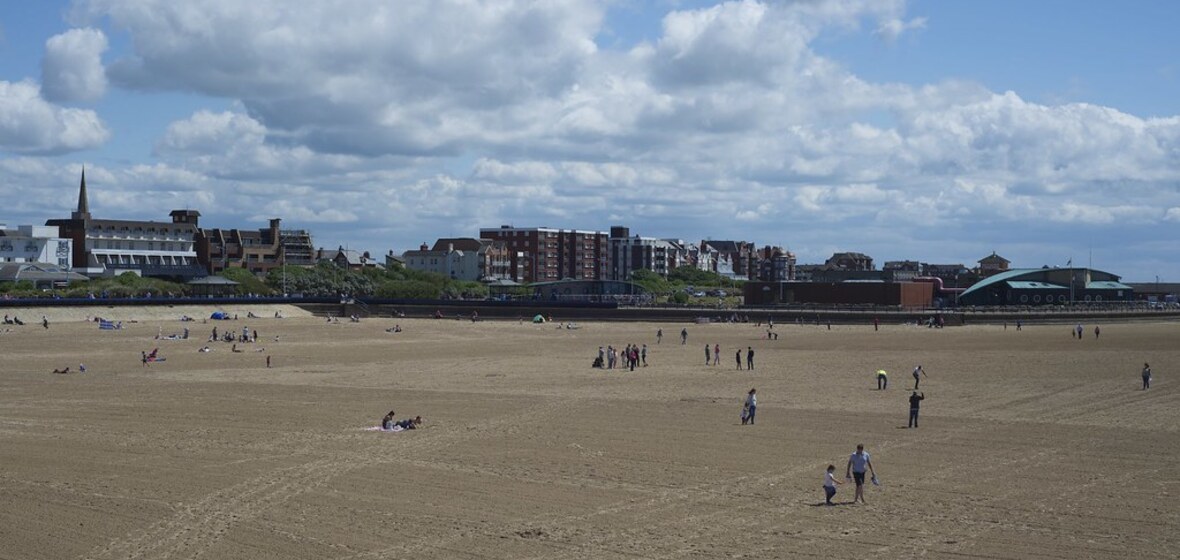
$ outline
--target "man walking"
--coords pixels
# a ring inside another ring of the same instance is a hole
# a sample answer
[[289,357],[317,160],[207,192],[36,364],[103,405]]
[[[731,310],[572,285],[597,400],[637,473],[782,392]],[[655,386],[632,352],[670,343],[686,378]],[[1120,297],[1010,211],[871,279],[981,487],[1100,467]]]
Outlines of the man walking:
[[1152,373],[1148,363],[1145,363],[1142,372],[1142,390],[1146,390],[1150,388],[1150,384],[1152,376]]
[[909,398],[910,408],[908,428],[918,428],[918,419],[921,401],[924,400],[924,393],[920,393],[915,390]]
[[687,330],[686,328],[682,328],[681,335],[682,345],[685,345],[687,341],[688,335]]
[[747,350],[747,355],[746,362],[748,370],[753,371],[754,369],[754,351],[751,346]]
[[704,347],[705,357],[705,364],[708,366],[711,362],[711,351],[710,347],[707,343]]
[[736,370],[743,370],[742,363],[742,353],[739,347],[736,351]]
[[871,463],[869,453],[864,451],[864,444],[858,444],[855,451],[849,458],[846,468],[846,480],[851,479],[855,480],[855,493],[853,503],[855,503],[859,500],[863,505],[865,502],[863,493],[866,471],[871,475],[872,479],[876,479],[875,471]]
[[719,365],[720,361],[720,349],[719,344],[715,344],[713,351],[713,365]]

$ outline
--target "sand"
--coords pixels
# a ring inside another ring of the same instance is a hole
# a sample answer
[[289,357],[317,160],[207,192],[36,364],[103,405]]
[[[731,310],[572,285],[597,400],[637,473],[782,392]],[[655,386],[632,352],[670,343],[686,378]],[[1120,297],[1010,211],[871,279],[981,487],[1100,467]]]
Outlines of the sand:
[[[713,325],[584,323],[577,331],[524,323],[378,319],[332,324],[308,317],[217,322],[218,328],[259,328],[262,340],[235,354],[225,342],[198,353],[214,323],[180,323],[172,313],[144,308],[120,313],[128,328],[107,332],[82,321],[0,328],[0,558],[316,558],[834,558],[1174,558],[1180,555],[1180,382],[1180,323],[1103,324],[1101,338],[1072,339],[1066,326],[923,328],[908,326],[778,326],[777,342],[753,325]],[[867,505],[850,505],[852,485],[840,486],[836,507],[822,507],[821,476],[829,462],[842,474],[849,454],[863,441],[884,485],[867,489]],[[648,367],[631,372],[590,369],[598,345],[648,344]],[[928,373],[920,429],[906,429],[909,371],[920,363]],[[400,418],[420,414],[428,421],[422,430],[392,434],[367,431],[392,407]],[[757,425],[739,424],[740,403],[751,386],[759,390]],[[735,371],[734,352],[751,345],[756,350],[755,371]],[[704,366],[704,343],[722,345],[721,366]],[[1140,391],[1139,371],[1146,360],[1156,373],[1152,390]],[[142,367],[139,352],[158,347],[167,361]],[[156,332],[177,333],[186,325],[194,339],[155,341]],[[890,372],[891,388],[877,392],[873,371]],[[50,371],[82,362],[87,374],[55,375]],[[678,332],[688,326],[688,345],[680,345]],[[383,331],[397,322],[406,330],[396,334]]]

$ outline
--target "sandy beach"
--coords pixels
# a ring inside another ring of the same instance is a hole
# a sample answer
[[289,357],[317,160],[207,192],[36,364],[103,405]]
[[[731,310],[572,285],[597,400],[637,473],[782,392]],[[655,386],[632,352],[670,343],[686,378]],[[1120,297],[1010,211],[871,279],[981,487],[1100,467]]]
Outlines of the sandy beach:
[[[402,558],[915,558],[1175,558],[1180,555],[1180,382],[1180,323],[1103,324],[1100,339],[1088,323],[1080,341],[1064,325],[986,326],[934,329],[903,325],[821,327],[777,325],[778,341],[753,324],[583,323],[575,330],[516,322],[384,319],[329,323],[292,308],[234,310],[240,320],[202,323],[210,308],[15,311],[28,325],[0,327],[0,558],[264,558],[353,559]],[[866,488],[867,505],[851,505],[852,484],[840,486],[835,507],[824,507],[821,486],[825,466],[835,463],[840,480],[856,443],[864,443],[883,485]],[[648,345],[647,368],[606,371],[590,367],[599,346]],[[906,429],[911,369],[920,363],[927,373],[919,429]],[[401,433],[368,432],[392,408],[400,418],[422,415],[425,428]],[[205,343],[212,327],[260,331],[253,344]],[[739,417],[743,396],[756,386],[759,402],[756,426],[742,426]],[[124,330],[103,330],[84,319],[99,313],[124,322]],[[734,354],[755,349],[755,371],[736,371]],[[705,366],[704,344],[721,346],[720,366]],[[1139,390],[1144,361],[1155,371],[1152,389]],[[142,366],[140,355],[155,348],[166,361]],[[891,386],[878,392],[874,371],[887,369]],[[187,325],[190,340],[156,340],[157,335],[179,334]],[[51,374],[83,362],[87,373]]]

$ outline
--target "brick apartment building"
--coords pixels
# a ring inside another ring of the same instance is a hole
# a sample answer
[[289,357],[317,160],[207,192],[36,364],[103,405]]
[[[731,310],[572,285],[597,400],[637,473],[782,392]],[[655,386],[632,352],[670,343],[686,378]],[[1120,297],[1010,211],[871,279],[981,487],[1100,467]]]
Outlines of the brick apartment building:
[[508,252],[510,276],[526,283],[574,279],[601,280],[606,279],[608,274],[608,234],[600,232],[542,227],[530,228],[517,228],[510,225],[504,225],[498,228],[481,228],[480,238],[504,243]]
[[309,266],[315,264],[311,235],[306,230],[285,230],[281,228],[281,219],[270,219],[269,227],[255,230],[204,228],[198,230],[196,236],[196,249],[198,260],[207,270],[209,274],[217,274],[230,267],[245,268],[259,276],[265,276],[270,270],[284,265]]

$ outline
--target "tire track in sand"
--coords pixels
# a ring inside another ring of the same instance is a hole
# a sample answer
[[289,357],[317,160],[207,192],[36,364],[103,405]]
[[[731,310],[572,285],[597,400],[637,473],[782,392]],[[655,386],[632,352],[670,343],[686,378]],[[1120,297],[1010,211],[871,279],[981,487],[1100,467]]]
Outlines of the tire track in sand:
[[[152,558],[197,558],[212,549],[234,525],[243,522],[342,475],[367,466],[397,462],[397,458],[384,449],[340,453],[314,459],[293,467],[284,467],[216,491],[189,505],[179,505],[176,513],[145,528],[95,548],[83,558],[98,560]],[[541,406],[530,407],[518,413],[483,422],[430,431],[413,438],[406,438],[398,450],[400,456],[427,453],[469,440],[531,424],[545,417],[568,411],[577,404],[552,400]]]
[[[717,499],[729,499],[738,494],[751,494],[820,470],[821,461],[787,470],[775,469],[716,482],[707,482],[680,488],[663,488],[644,499],[625,499],[584,514],[555,518],[548,516],[484,525],[465,533],[442,538],[435,535],[377,550],[338,556],[333,560],[363,560],[410,557],[414,554],[439,550],[465,539],[480,537],[501,537],[541,527],[548,533],[578,533],[589,521],[609,516],[623,514],[662,521],[639,524],[623,530],[594,534],[580,542],[572,543],[550,538],[543,542],[555,548],[535,557],[521,557],[517,560],[554,560],[591,557],[606,552],[649,558],[672,558],[699,555],[700,551],[687,546],[685,537],[675,530],[662,530],[682,526],[692,526],[693,540],[745,531],[753,524],[761,522],[759,517],[764,511],[764,503],[723,508],[695,507]],[[935,438],[887,442],[877,446],[877,453],[888,449],[894,451],[917,445],[933,445],[962,438],[973,429],[947,431]],[[643,540],[646,550],[641,552],[614,550],[610,546]],[[711,509],[708,513],[692,513],[685,515],[667,515],[676,510],[695,512]]]

